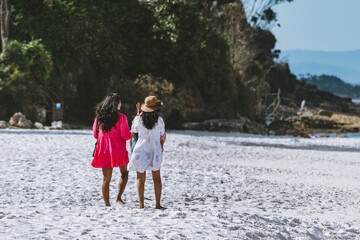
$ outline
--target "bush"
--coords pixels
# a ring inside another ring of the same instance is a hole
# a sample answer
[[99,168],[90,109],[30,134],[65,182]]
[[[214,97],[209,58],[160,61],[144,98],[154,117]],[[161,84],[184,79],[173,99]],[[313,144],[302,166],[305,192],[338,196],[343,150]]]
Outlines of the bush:
[[[27,43],[23,43],[16,41],[10,41],[0,59],[0,99],[6,98],[5,105],[10,106],[12,111],[21,111],[27,114],[29,105],[38,104],[40,105],[45,104],[45,95],[43,90],[49,83],[49,78],[53,67],[51,57],[39,40],[35,40]],[[7,112],[6,116],[13,113]]]
[[164,79],[150,75],[143,75],[136,79],[135,85],[140,91],[140,96],[142,96],[142,101],[146,96],[155,95],[159,99],[164,102],[164,106],[162,110],[162,114],[166,122],[167,122],[171,125],[167,125],[167,127],[174,128],[180,128],[181,126],[182,116],[181,112],[183,111],[184,102],[179,91],[176,91],[174,85],[170,82]]

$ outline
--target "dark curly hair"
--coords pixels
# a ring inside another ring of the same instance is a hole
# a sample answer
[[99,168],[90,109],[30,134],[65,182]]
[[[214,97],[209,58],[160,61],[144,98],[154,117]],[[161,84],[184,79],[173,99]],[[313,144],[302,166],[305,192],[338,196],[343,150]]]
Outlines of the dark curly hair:
[[105,132],[111,131],[112,127],[116,127],[115,125],[119,118],[119,112],[117,108],[119,103],[121,102],[120,95],[117,93],[109,93],[103,100],[103,101],[98,104],[96,110],[97,124],[99,128],[99,124],[100,126],[102,131]]
[[159,110],[151,112],[143,112],[141,116],[144,127],[150,130],[155,126],[158,121],[159,116],[160,112],[160,108]]

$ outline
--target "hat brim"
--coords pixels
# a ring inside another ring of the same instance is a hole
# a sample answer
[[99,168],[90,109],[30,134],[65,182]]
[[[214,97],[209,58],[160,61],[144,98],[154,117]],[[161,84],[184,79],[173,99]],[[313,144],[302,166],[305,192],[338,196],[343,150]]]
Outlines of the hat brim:
[[159,100],[156,102],[160,105],[152,106],[146,106],[144,102],[140,105],[142,106],[140,107],[143,112],[153,112],[162,108],[163,104],[164,103],[160,100]]

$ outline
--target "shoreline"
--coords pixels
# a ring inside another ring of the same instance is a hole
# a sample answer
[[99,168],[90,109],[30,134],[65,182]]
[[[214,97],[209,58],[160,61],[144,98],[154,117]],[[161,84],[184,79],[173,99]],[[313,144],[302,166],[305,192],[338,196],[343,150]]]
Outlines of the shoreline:
[[[285,135],[265,134],[247,133],[236,131],[218,131],[200,130],[178,129],[167,129],[167,133],[175,133],[173,134],[181,133],[185,133],[201,135],[216,135],[218,134],[242,136],[251,137],[257,137],[270,138],[277,137],[294,138],[298,138],[302,136]],[[0,133],[27,134],[32,134],[30,133],[39,134],[45,134],[49,133],[57,135],[58,134],[71,134],[92,135],[92,129],[88,128],[76,129],[35,129],[13,128],[7,128],[3,129],[0,129]],[[319,129],[308,132],[311,138],[360,138],[360,133],[346,132],[339,133],[338,131]]]
[[[174,128],[176,129],[167,128],[167,132],[175,130],[185,131],[189,130],[198,131],[221,132],[226,133],[238,133],[259,135],[266,136],[293,136],[310,137],[310,135],[335,135],[340,137],[348,135],[353,135],[360,134],[360,116],[355,114],[343,113],[321,109],[306,109],[303,111],[298,111],[294,108],[290,109],[286,108],[289,115],[286,117],[277,118],[267,125],[261,121],[253,121],[245,117],[241,117],[230,119],[210,119],[199,122],[184,122],[181,128]],[[61,123],[61,128],[56,125],[52,126],[47,126],[39,125],[42,127],[38,128],[36,124],[31,124],[31,127],[22,127],[11,125],[5,121],[0,121],[0,129],[15,130],[34,130],[38,129],[46,130],[67,130],[71,131],[76,130],[92,130],[92,126],[83,124],[73,123]],[[280,111],[285,109],[284,105]]]

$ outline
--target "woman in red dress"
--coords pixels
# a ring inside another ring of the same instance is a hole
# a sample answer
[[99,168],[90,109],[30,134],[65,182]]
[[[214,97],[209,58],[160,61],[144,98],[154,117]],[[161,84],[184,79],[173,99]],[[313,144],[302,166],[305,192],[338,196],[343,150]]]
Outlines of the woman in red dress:
[[119,182],[118,193],[116,201],[123,205],[124,203],[121,198],[126,186],[128,179],[127,165],[129,161],[128,153],[126,149],[126,141],[130,139],[131,135],[126,115],[119,113],[121,102],[119,94],[115,93],[109,93],[100,104],[99,103],[96,109],[96,117],[93,126],[93,135],[98,140],[95,151],[92,166],[96,168],[102,168],[103,176],[103,180],[102,191],[104,200],[106,206],[110,206],[109,195],[109,186],[112,175],[113,168],[120,167],[121,177]]

